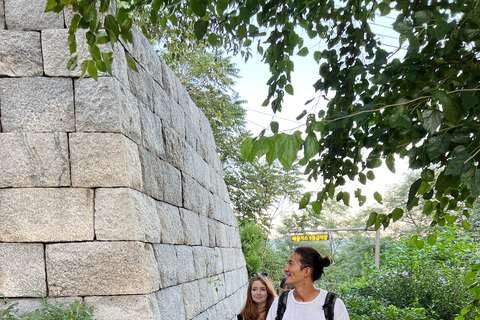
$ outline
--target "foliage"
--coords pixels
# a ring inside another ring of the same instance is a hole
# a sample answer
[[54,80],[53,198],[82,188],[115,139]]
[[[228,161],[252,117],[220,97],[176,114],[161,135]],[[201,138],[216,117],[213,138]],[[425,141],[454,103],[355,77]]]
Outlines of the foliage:
[[432,244],[427,243],[421,248],[416,247],[419,242],[410,240],[401,242],[391,241],[382,256],[381,269],[364,269],[364,274],[362,278],[355,279],[343,286],[344,292],[348,295],[369,300],[374,300],[387,305],[392,305],[398,308],[423,308],[435,319],[453,319],[460,314],[460,310],[471,298],[466,286],[466,264],[476,255],[476,247],[471,238],[466,237],[460,238],[455,236],[456,229],[447,229],[442,232],[438,231],[433,235],[438,237],[436,243]]
[[262,257],[267,244],[267,238],[264,230],[260,227],[253,221],[244,221],[240,226],[239,231],[242,245],[242,249],[246,262],[248,274],[251,274],[261,272],[263,264]]
[[371,300],[349,296],[341,296],[347,308],[351,320],[395,320],[399,319],[406,320],[432,320],[434,319],[424,308],[398,308],[393,305],[389,305],[375,300]]
[[42,304],[41,308],[34,311],[35,312],[18,315],[18,310],[16,307],[17,303],[9,304],[6,298],[3,298],[3,304],[4,308],[0,309],[0,319],[9,320],[17,319],[26,320],[63,320],[67,319],[78,320],[94,320],[93,315],[93,309],[85,307],[84,303],[77,300],[67,306],[64,304],[52,303],[47,299],[42,299]]

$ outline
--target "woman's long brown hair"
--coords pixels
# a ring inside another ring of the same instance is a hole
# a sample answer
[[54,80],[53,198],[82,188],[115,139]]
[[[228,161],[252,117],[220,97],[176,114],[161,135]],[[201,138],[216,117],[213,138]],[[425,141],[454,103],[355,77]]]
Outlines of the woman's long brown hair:
[[274,300],[277,296],[275,291],[273,285],[269,279],[260,275],[251,278],[249,282],[247,294],[247,299],[245,305],[240,313],[243,317],[244,320],[257,320],[260,312],[257,308],[256,304],[253,300],[251,290],[252,292],[252,286],[254,281],[260,281],[266,287],[267,293],[267,298],[265,308],[265,319],[270,307]]

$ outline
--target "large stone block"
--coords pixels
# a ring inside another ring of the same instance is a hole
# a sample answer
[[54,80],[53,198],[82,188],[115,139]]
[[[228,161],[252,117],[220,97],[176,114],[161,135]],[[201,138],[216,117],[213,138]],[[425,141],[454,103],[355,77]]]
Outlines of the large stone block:
[[[201,297],[199,285],[199,281],[193,281],[182,284],[184,300],[185,311],[186,315],[186,319],[192,319],[196,316],[202,311],[201,304]],[[220,319],[225,319],[223,318],[217,318]]]
[[210,246],[210,242],[209,225],[209,221],[210,219],[204,216],[200,215],[199,216],[199,224],[198,228],[200,229],[200,235],[201,245],[204,246]]
[[139,144],[141,143],[141,128],[140,113],[138,103],[136,99],[127,88],[120,83],[117,79],[110,77],[100,77],[97,82],[93,79],[85,79],[75,82],[75,87],[76,125],[77,131],[88,132],[103,132],[122,133]]
[[157,213],[155,200],[133,189],[121,188],[101,188],[95,190],[95,232],[97,240],[135,240],[153,243],[159,243],[161,238],[161,233],[160,220]]
[[173,101],[169,98],[167,94],[162,88],[158,82],[154,82],[154,101],[153,112],[160,117],[165,125],[171,126],[172,124],[171,114],[172,110],[171,110],[174,105]]
[[165,138],[165,157],[164,155],[165,160],[180,170],[183,170],[184,152],[183,148],[184,146],[184,142],[179,136],[176,131],[168,127],[164,127],[163,134]]
[[21,77],[41,76],[43,74],[42,57],[40,35],[36,32],[23,32],[2,30],[0,26],[0,36],[1,50],[2,54],[0,54],[0,76]]
[[167,244],[184,244],[184,232],[180,216],[179,209],[176,207],[168,204],[161,201],[157,201],[157,212],[159,217],[161,228],[161,239],[162,243]]
[[74,114],[73,88],[72,79],[56,78],[32,77],[34,78],[0,78],[0,94],[2,122],[3,131],[33,131],[37,132],[68,131],[75,131]]
[[66,186],[70,185],[70,170],[68,156],[68,141],[66,133],[15,133],[0,133],[0,187],[47,187]]
[[93,240],[94,236],[93,229],[93,192],[88,189],[58,188],[30,188],[24,189],[14,188],[0,190],[0,242],[48,242]]
[[150,110],[154,111],[154,98],[155,90],[154,85],[155,81],[141,65],[137,64],[138,72],[130,68],[127,68],[127,74],[130,88],[134,96],[142,103],[147,106]]
[[182,192],[182,176],[181,171],[176,168],[165,161],[160,161],[163,177],[163,195],[164,201],[179,207],[183,205]]
[[160,159],[151,152],[142,147],[139,147],[140,156],[140,160],[142,168],[142,180],[143,192],[148,195],[158,200],[163,200],[164,196],[163,195],[164,184],[163,171],[163,166]]
[[[80,66],[83,61],[91,58],[85,35],[87,30],[81,29],[76,32],[77,48],[75,55],[77,56],[77,67],[73,70],[67,69],[67,64],[71,56],[68,43],[69,34],[67,29],[50,29],[41,31],[42,39],[42,50],[44,62],[44,71],[47,76],[80,77],[82,72]],[[127,74],[127,65],[123,46],[116,42],[112,50],[111,44],[99,45],[101,52],[113,52],[112,75],[120,81],[124,86],[129,86]],[[108,72],[99,72],[98,76],[108,76]],[[90,77],[87,71],[84,77]]]
[[[171,245],[159,244],[155,244],[154,247],[155,254],[157,261],[158,272],[160,277],[161,288],[166,288],[178,284],[177,272],[179,273],[183,273],[183,265],[178,263],[177,254],[175,248],[175,246]],[[182,268],[178,268],[179,265]]]
[[4,5],[3,0],[0,0],[0,30],[3,30],[5,27],[5,22],[4,9]]
[[26,30],[58,29],[64,28],[64,18],[63,13],[45,12],[46,1],[42,0],[3,0],[5,8],[5,19],[7,28],[11,30],[15,29]]
[[159,116],[158,116],[141,104],[140,105],[140,111],[142,128],[143,146],[148,150],[158,157],[165,158],[166,156],[165,152],[164,139],[162,127],[162,122]]
[[201,245],[201,236],[199,216],[198,213],[194,212],[184,209],[180,209],[180,214],[184,232],[185,236],[185,244],[191,246],[197,245]]
[[184,173],[182,176],[183,184],[183,191],[184,207],[190,210],[198,213],[202,215],[207,216],[208,214],[209,200],[209,195],[208,191],[204,188],[196,181]]
[[156,298],[156,294],[152,293],[147,295],[135,295],[113,296],[103,296],[85,297],[85,305],[93,307],[94,311],[93,315],[96,320],[133,320],[161,320],[160,312]]
[[160,285],[158,272],[153,250],[151,245],[133,241],[131,242],[89,242],[62,244],[46,244],[46,265],[49,294],[54,296],[91,295],[147,294],[159,290]]
[[203,246],[193,246],[192,249],[193,256],[195,269],[195,279],[201,279],[206,277],[207,275],[207,267],[206,254]]
[[193,251],[192,247],[179,245],[181,246],[175,246],[176,251],[177,255],[177,259],[178,266],[182,266],[181,270],[177,273],[177,279],[178,283],[182,283],[191,281],[195,279],[195,269],[193,255]]
[[0,243],[0,294],[9,297],[33,297],[46,294],[46,287],[45,266],[43,244],[9,243]]
[[[181,320],[186,319],[185,316],[184,302],[183,291],[181,286],[174,286],[158,291],[156,294],[162,320]],[[220,318],[211,318],[213,319],[218,319]]]
[[[174,73],[166,64],[162,59],[161,61],[162,67],[162,80],[160,84],[170,98],[178,105],[178,97],[177,83],[176,81],[177,79]],[[180,110],[179,106],[176,107],[178,107]]]
[[72,184],[76,187],[130,187],[134,189],[141,190],[142,184],[142,172],[138,150],[138,146],[132,141],[120,134],[106,133],[71,133],[70,138]]

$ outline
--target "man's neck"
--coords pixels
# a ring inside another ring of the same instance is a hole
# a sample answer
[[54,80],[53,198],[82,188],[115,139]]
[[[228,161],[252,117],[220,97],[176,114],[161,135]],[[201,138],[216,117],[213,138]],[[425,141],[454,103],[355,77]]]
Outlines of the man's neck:
[[313,286],[313,283],[308,282],[310,283],[306,283],[295,286],[295,290],[293,292],[294,297],[296,301],[301,302],[308,302],[312,301],[317,297],[320,292],[320,291]]

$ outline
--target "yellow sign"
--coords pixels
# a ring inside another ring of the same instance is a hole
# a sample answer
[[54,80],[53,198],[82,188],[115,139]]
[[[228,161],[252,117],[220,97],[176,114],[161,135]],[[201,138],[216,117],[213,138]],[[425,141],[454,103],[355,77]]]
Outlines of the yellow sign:
[[328,234],[318,234],[316,235],[297,235],[291,236],[291,241],[297,242],[304,241],[317,241],[328,240]]

